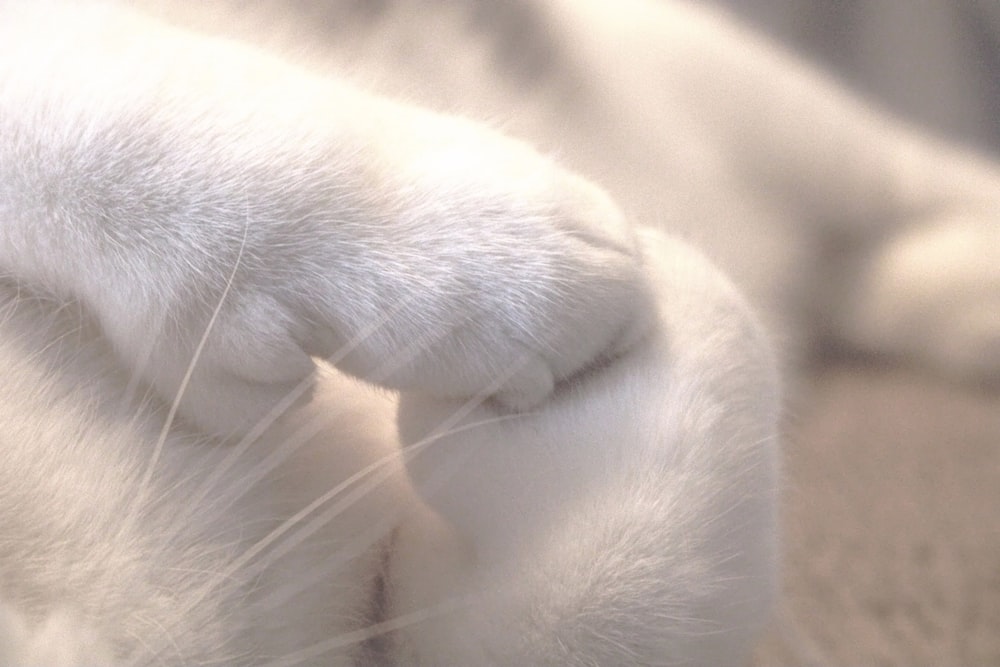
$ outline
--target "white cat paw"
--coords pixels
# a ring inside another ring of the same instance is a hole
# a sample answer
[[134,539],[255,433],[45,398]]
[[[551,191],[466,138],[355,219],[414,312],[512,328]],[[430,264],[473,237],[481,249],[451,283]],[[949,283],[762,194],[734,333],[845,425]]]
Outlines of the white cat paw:
[[911,359],[942,374],[964,382],[995,386],[1000,384],[1000,223],[973,216],[956,215],[911,229],[891,241],[856,272],[861,277],[853,289],[845,323],[848,339],[862,348]]
[[[251,249],[259,272],[231,291],[187,389],[181,410],[201,427],[216,432],[244,431],[308,380],[313,367],[310,357],[326,359],[341,369],[375,384],[447,398],[491,399],[519,411],[543,402],[559,382],[618,353],[642,336],[652,309],[634,233],[615,204],[597,186],[558,168],[523,145],[448,120],[447,128],[465,131],[415,153],[399,153],[347,210],[332,210],[325,192],[306,206],[302,192],[294,202],[271,201],[272,210],[313,210],[304,231],[275,221],[275,242]],[[176,391],[188,355],[172,356],[160,374],[173,373],[163,392]],[[278,184],[274,192],[293,191],[294,183]]]
[[[423,252],[405,252],[410,259],[401,276],[381,276],[395,282],[393,302],[383,309],[384,320],[356,337],[357,345],[345,355],[338,355],[344,347],[324,349],[345,370],[388,386],[450,398],[488,396],[513,409],[527,409],[544,400],[559,382],[623,349],[642,334],[650,308],[641,268],[642,261],[632,230],[611,200],[593,185],[534,157],[520,173],[509,173],[503,164],[478,175],[471,170],[460,173],[453,168],[433,175],[440,183],[417,182],[426,191],[439,190],[450,198],[446,217],[433,210],[410,209],[409,215],[425,217],[428,241]],[[435,246],[435,235],[443,235],[445,245]]]

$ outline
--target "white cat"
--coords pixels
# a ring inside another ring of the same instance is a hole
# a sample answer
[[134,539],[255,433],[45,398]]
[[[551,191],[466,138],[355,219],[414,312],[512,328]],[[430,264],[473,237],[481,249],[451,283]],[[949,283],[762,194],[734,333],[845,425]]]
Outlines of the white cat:
[[[871,111],[718,15],[681,4],[646,2],[431,3],[400,0],[373,14],[365,3],[331,3],[313,16],[269,4],[221,19],[207,8],[148,7],[154,18],[111,4],[0,2],[0,364],[6,370],[0,390],[0,665],[733,665],[743,663],[767,618],[777,570],[777,422],[780,405],[775,355],[745,301],[699,252],[663,232],[688,238],[732,275],[780,338],[805,303],[824,333],[864,349],[906,356],[962,377],[1000,376],[1000,180],[995,167],[919,136]],[[348,72],[381,92],[495,121],[608,188],[626,214],[600,189],[519,142],[467,121],[387,100],[331,77],[326,68]],[[322,63],[286,48],[312,36],[325,46]],[[264,52],[220,33],[266,42]],[[491,33],[469,27],[485,11]]]

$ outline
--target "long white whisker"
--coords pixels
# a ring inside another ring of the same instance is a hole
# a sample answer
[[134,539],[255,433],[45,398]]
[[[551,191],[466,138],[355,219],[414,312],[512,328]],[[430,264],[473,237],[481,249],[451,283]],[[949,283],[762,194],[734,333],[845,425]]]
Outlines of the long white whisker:
[[[204,510],[210,494],[217,500],[223,500],[229,504],[236,502],[243,494],[247,493],[262,476],[254,476],[254,482],[250,482],[243,476],[235,482],[241,486],[233,496],[233,484],[221,490],[220,482],[226,474],[257,440],[266,428],[294,403],[309,388],[310,380],[303,380],[276,405],[265,419],[268,423],[260,428],[260,432],[252,432],[243,437],[212,470],[188,497],[185,510],[178,513],[171,531],[174,534],[181,531],[187,520],[193,515]],[[308,440],[314,432],[307,437],[293,437],[290,447],[288,441],[278,450],[283,458],[287,457]],[[266,471],[274,468],[267,463],[276,458],[273,453],[254,468],[262,468]],[[297,433],[307,430],[310,425],[306,423]]]
[[[228,487],[221,488],[217,486],[223,477],[277,419],[291,407],[313,382],[312,377],[307,377],[297,385],[245,435],[213,469],[209,475],[189,497],[186,511],[178,513],[173,533],[179,532],[188,518],[193,514],[204,509],[204,504],[209,494],[230,505],[236,502],[266,477],[266,473],[276,468],[320,431],[315,427],[321,421],[318,417],[298,430],[276,451],[267,456],[265,460],[258,462],[248,474],[232,481]],[[367,380],[376,383],[407,362],[427,344],[433,342],[433,338],[426,337],[413,341],[380,366]],[[384,316],[366,327],[325,361],[336,364],[389,320],[392,316],[406,305],[407,301],[403,300]],[[503,383],[510,375],[501,375],[498,381]],[[495,391],[495,386],[487,387],[487,393]]]
[[[272,532],[275,539],[294,525],[343,492],[356,482],[372,474],[386,463],[399,458],[402,463],[409,462],[429,446],[445,437],[490,424],[522,417],[516,414],[505,415],[460,426],[456,425],[493,394],[519,369],[515,364],[508,373],[495,379],[493,383],[482,391],[469,399],[444,420],[427,436],[401,449],[398,455],[392,454],[367,467],[311,503]],[[354,491],[305,525],[299,528],[281,547],[271,554],[273,560],[291,550],[370,492],[395,471],[390,469]],[[273,541],[270,534],[265,540]]]
[[[146,623],[150,626],[157,628],[167,640],[178,656],[183,656],[183,652],[180,646],[176,640],[162,624],[146,616],[136,616],[135,620]],[[151,648],[147,642],[138,634],[133,632],[129,634],[145,648],[147,654],[151,654]],[[158,652],[155,656],[158,662],[165,665],[165,660],[158,657]]]
[[[214,583],[206,583],[200,595],[189,603],[180,613],[179,617],[183,617],[223,583],[235,581],[238,572],[240,580],[248,580],[271,565],[280,557],[299,544],[324,525],[338,516],[354,502],[382,483],[394,470],[384,471],[345,499],[319,517],[314,519],[291,534],[291,545],[282,544],[282,549],[252,567],[247,567],[257,556],[322,506],[364,478],[372,476],[391,463],[400,461],[400,453],[394,452],[370,464],[305,507],[248,549],[243,555],[214,577]],[[404,448],[403,457],[412,457],[443,437],[489,424],[516,418],[522,415],[504,415],[472,423],[453,429],[444,429],[443,433],[436,432]],[[457,422],[467,414],[470,409],[456,411],[448,422]],[[472,398],[463,407],[478,405],[482,399]]]
[[[466,401],[429,434],[420,440],[405,447],[398,453],[392,453],[367,466],[315,500],[286,521],[250,549],[238,562],[236,567],[240,567],[299,522],[364,478],[372,475],[381,468],[394,461],[399,460],[406,462],[419,454],[424,448],[446,436],[495,422],[518,417],[521,415],[506,415],[458,427],[455,426],[494,393],[519,369],[515,364],[507,373],[498,377],[487,387]],[[383,474],[376,482],[369,484],[365,491],[378,485],[388,475]]]
[[[189,506],[195,512],[207,495],[215,489],[220,480],[269,428],[299,400],[310,388],[314,381],[313,376],[308,376],[295,385],[286,395],[255,423],[253,427],[233,446],[225,458],[219,462],[201,485],[192,495]],[[356,336],[345,343],[332,355],[326,358],[325,362],[335,365],[354,350],[368,337],[389,321],[394,314],[405,305],[405,301],[359,332]],[[299,442],[298,447],[308,441],[307,437]],[[241,480],[241,485],[247,492],[251,486],[243,485]],[[296,447],[288,450],[289,455],[295,451]]]
[[185,393],[191,379],[227,297],[232,288],[236,274],[241,264],[247,240],[248,228],[246,224],[237,256],[222,293],[217,303],[188,365],[179,387],[175,395],[155,445],[138,490],[136,498],[141,498],[146,494],[155,469]]
[[[306,539],[341,514],[380,483],[382,479],[375,479],[353,492],[294,532],[289,537],[279,548],[269,553],[266,561],[250,569],[250,573],[256,573],[294,550]],[[346,545],[337,545],[336,557],[331,554],[312,574],[316,577],[329,575],[374,545],[396,526],[397,516],[385,515],[369,529]],[[403,460],[409,460],[418,455],[423,449],[445,437],[490,424],[517,418],[524,415],[504,415],[452,428],[429,436],[405,448],[402,453]],[[298,593],[308,588],[315,579],[309,576],[302,576],[299,580],[274,590],[267,596],[258,600],[254,606],[263,610],[268,610],[285,603]],[[452,419],[462,419],[457,412],[452,415]]]
[[[516,415],[507,415],[470,424],[441,433],[436,432],[405,448],[400,452],[394,452],[379,459],[356,473],[316,499],[280,525],[250,548],[235,562],[226,571],[230,576],[245,566],[259,554],[319,509],[360,482],[368,480],[310,522],[298,528],[282,546],[270,554],[272,561],[292,550],[322,526],[328,523],[396,472],[394,468],[385,469],[393,463],[402,463],[409,460],[430,445],[448,435],[480,427],[487,424],[516,417]],[[453,420],[457,422],[465,414]]]

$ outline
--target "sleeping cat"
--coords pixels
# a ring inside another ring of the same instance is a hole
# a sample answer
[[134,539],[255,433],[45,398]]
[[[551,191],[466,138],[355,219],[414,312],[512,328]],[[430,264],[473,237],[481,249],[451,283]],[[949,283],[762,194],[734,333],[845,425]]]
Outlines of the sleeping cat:
[[[973,381],[1000,377],[1000,177],[995,166],[923,137],[877,114],[720,15],[680,3],[601,1],[352,3],[345,0],[312,7],[270,3],[232,8],[0,1],[0,363],[6,371],[0,396],[0,665],[732,665],[744,663],[769,613],[777,572],[779,366],[815,333],[867,351],[897,355]],[[503,133],[452,114],[503,124]]]

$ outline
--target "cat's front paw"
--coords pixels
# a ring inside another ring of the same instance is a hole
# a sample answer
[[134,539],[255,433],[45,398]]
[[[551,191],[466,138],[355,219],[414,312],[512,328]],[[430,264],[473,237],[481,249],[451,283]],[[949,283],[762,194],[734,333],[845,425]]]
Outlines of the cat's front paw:
[[[207,431],[227,433],[246,430],[276,406],[285,405],[308,384],[315,357],[324,359],[345,371],[373,383],[442,398],[491,399],[518,411],[542,403],[559,382],[620,353],[644,334],[653,310],[633,229],[610,198],[589,181],[561,169],[523,145],[447,119],[437,138],[410,152],[394,149],[388,162],[369,169],[374,176],[361,187],[351,186],[332,206],[326,189],[303,190],[301,180],[269,184],[268,212],[276,218],[256,216],[254,232],[260,235],[238,260],[240,282],[220,298],[221,314],[210,327],[205,316],[188,326],[195,334],[212,329],[180,403],[182,412]],[[164,394],[174,397],[192,357],[189,342],[155,369]]]
[[443,199],[437,204],[406,202],[403,214],[419,232],[413,241],[400,238],[399,258],[376,267],[380,274],[372,283],[387,284],[390,297],[374,314],[348,324],[352,340],[343,339],[344,322],[338,324],[336,345],[323,345],[323,353],[345,370],[383,385],[445,397],[489,397],[512,409],[527,409],[544,400],[559,382],[619,352],[641,336],[651,307],[642,275],[642,261],[633,233],[619,209],[600,189],[529,152],[515,160],[518,170],[500,160],[466,165],[473,155],[451,155],[410,182],[415,189]]
[[994,387],[1000,386],[1000,225],[986,215],[953,214],[912,228],[889,240],[854,272],[859,283],[848,298],[844,321],[849,340],[862,349],[911,359],[944,375],[963,382]]
[[[288,145],[299,129],[268,127],[252,135],[264,143],[251,152],[267,165],[246,164],[243,152],[231,160],[241,165],[237,174],[198,174],[184,194],[210,210],[204,222],[172,217],[159,224],[178,246],[192,239],[198,245],[194,268],[178,278],[193,297],[175,296],[149,305],[148,322],[117,308],[126,298],[108,301],[107,332],[183,414],[204,430],[225,433],[247,430],[275,408],[288,405],[307,386],[317,357],[369,382],[443,398],[493,399],[510,408],[527,409],[543,401],[558,383],[620,352],[643,334],[652,308],[632,227],[602,189],[562,169],[527,146],[470,123],[344,93],[328,99],[301,120],[308,139]],[[141,332],[153,329],[163,312],[176,335],[158,340],[151,353]],[[168,244],[149,249],[155,265],[176,266]],[[227,155],[234,140],[224,136],[214,150]]]

